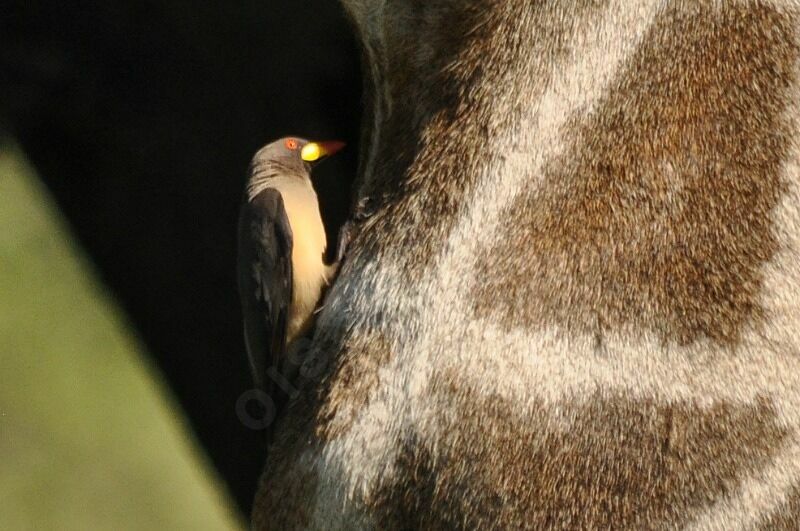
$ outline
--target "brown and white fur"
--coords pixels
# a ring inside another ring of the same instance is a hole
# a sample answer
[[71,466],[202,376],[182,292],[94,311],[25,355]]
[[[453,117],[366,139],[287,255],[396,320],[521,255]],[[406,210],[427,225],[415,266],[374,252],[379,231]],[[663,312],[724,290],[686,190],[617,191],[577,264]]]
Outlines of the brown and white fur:
[[301,393],[277,427],[252,517],[255,528],[306,529],[798,529],[800,520],[800,148],[797,139],[800,104],[800,1],[790,0],[343,0],[363,40],[368,101],[358,196],[365,215],[319,317],[311,353],[302,372]]

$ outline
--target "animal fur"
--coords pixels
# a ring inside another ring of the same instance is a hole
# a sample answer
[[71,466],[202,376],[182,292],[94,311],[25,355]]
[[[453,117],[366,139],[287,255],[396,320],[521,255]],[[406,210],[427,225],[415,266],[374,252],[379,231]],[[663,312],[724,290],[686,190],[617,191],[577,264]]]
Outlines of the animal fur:
[[363,40],[368,98],[358,197],[364,216],[337,281],[332,285],[301,373],[300,394],[277,427],[252,517],[256,529],[796,529],[800,527],[800,150],[797,139],[800,104],[800,2],[793,0],[342,0]]

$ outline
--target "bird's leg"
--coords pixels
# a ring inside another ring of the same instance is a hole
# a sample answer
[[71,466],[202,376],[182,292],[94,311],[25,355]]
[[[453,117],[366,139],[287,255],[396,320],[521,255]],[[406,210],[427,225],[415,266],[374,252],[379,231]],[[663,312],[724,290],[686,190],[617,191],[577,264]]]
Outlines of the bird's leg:
[[340,229],[338,237],[335,258],[333,262],[326,265],[326,283],[329,285],[338,273],[339,268],[344,257],[352,235],[354,231],[354,223],[348,220]]
[[341,263],[352,236],[354,229],[354,225],[353,221],[349,220],[344,223],[344,224],[339,231],[336,253],[335,264]]

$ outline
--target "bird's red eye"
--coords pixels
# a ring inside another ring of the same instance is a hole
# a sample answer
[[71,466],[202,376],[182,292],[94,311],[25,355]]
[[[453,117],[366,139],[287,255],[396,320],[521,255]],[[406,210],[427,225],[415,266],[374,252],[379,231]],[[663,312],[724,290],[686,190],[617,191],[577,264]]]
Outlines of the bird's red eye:
[[285,145],[288,149],[292,150],[296,150],[298,146],[298,144],[296,140],[292,139],[288,139],[285,141]]

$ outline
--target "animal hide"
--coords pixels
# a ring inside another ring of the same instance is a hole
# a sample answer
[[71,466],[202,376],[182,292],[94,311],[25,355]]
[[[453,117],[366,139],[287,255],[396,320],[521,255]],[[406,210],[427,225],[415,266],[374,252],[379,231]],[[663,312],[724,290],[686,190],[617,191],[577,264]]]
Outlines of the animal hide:
[[800,176],[798,136],[800,3],[794,0],[343,0],[361,36],[368,92],[358,190],[361,221],[338,280],[332,286],[303,366],[300,396],[279,424],[252,519],[257,528],[364,529],[797,529],[800,525]]

